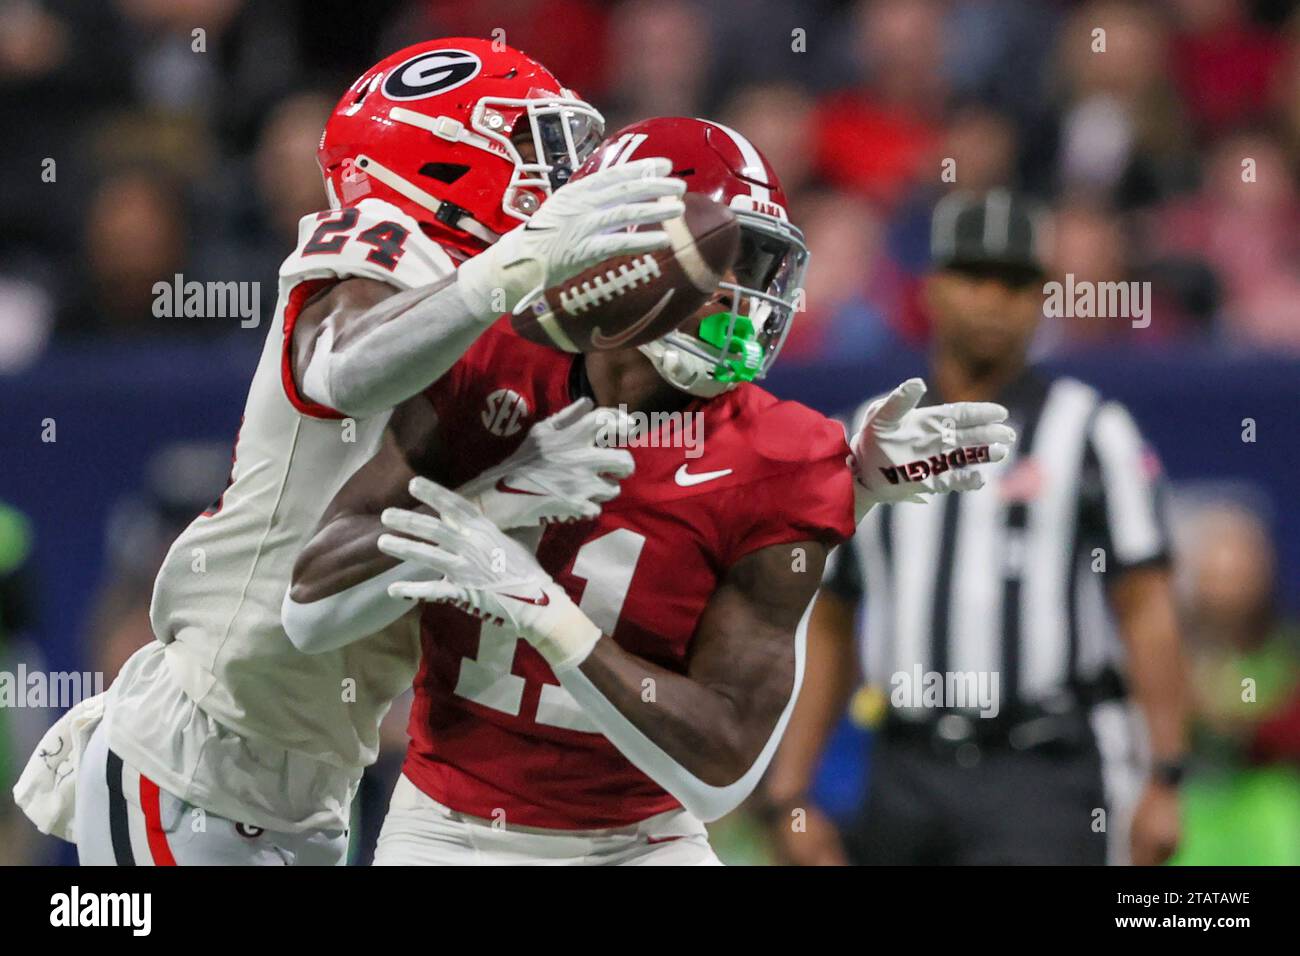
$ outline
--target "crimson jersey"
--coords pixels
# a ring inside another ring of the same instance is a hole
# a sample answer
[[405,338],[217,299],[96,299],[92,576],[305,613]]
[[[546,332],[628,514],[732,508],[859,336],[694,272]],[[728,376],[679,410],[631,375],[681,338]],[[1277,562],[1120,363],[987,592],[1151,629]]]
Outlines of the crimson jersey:
[[[630,447],[637,468],[596,520],[517,532],[591,620],[625,649],[673,671],[685,672],[692,640],[702,613],[727,569],[748,553],[767,546],[811,538],[834,545],[853,534],[853,496],[843,427],[798,403],[780,401],[757,386],[743,385],[711,400],[691,402],[684,414],[700,414],[702,456],[689,459],[683,447]],[[592,829],[627,825],[679,806],[675,799],[626,760],[592,725],[537,652],[507,628],[479,621],[446,606],[427,605],[422,618],[423,661],[416,681],[405,773],[425,792],[450,808],[487,819],[504,815],[514,825],[567,829]],[[575,396],[574,356],[530,343],[514,334],[504,320],[490,328],[445,377],[426,392],[439,418],[448,486],[455,487],[514,452],[532,425],[568,405]]]

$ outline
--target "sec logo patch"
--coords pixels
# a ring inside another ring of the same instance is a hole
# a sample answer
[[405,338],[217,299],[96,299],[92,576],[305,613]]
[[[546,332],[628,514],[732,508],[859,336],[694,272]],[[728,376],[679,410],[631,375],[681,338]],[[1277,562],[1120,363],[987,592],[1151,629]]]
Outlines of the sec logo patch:
[[529,415],[529,407],[524,397],[513,389],[503,388],[494,391],[487,396],[485,409],[481,412],[481,422],[492,434],[503,437],[511,436],[521,429],[523,420]]

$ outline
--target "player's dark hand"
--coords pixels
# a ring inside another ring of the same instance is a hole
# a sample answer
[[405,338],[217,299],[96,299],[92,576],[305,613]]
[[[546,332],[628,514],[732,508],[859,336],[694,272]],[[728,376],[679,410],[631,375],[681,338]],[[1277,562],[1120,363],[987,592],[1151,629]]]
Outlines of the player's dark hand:
[[1148,783],[1138,803],[1131,826],[1130,841],[1131,862],[1135,865],[1153,866],[1166,862],[1176,850],[1180,841],[1181,829],[1177,789],[1157,782]]
[[837,827],[830,818],[815,806],[809,805],[804,807],[793,807],[777,816],[772,823],[772,837],[778,862],[785,865],[808,866],[846,866],[848,862]]

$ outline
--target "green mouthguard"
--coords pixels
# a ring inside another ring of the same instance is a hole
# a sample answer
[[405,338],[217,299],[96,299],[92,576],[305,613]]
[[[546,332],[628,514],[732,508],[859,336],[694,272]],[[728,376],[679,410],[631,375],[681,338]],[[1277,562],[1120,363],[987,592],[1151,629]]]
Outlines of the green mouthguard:
[[[718,349],[722,355],[712,373],[714,379],[723,383],[742,382],[753,382],[762,366],[763,351],[752,322],[747,317],[737,316],[732,327],[732,313],[720,312],[709,316],[701,321],[697,334],[700,339]],[[726,333],[731,325],[731,336]]]

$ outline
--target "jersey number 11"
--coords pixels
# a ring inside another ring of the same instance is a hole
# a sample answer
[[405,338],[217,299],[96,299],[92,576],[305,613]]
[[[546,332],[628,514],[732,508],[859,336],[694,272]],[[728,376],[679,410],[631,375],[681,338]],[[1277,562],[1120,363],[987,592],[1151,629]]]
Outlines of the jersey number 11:
[[[604,634],[613,635],[645,541],[645,536],[626,529],[617,529],[583,544],[575,558],[572,574],[587,581],[579,607]],[[477,657],[462,659],[455,693],[486,707],[516,716],[520,713],[526,679],[511,673],[519,639],[513,630],[485,622],[481,627]],[[590,733],[598,732],[568,692],[559,684],[543,684],[534,720],[539,724]],[[540,539],[540,529],[536,529],[531,544],[535,548]]]

